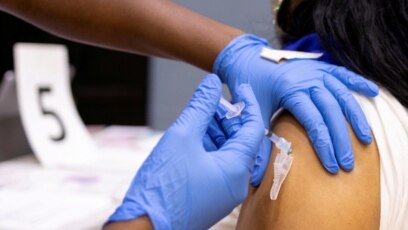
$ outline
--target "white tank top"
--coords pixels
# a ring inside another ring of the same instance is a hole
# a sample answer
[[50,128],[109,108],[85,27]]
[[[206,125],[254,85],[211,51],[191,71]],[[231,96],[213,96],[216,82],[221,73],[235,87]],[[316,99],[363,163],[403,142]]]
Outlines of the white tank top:
[[408,229],[408,110],[404,107],[385,89],[380,89],[380,94],[372,100],[356,94],[354,96],[359,102],[365,114],[370,125],[378,147],[380,160],[381,201],[381,207],[380,230],[386,230],[390,229],[395,230]]

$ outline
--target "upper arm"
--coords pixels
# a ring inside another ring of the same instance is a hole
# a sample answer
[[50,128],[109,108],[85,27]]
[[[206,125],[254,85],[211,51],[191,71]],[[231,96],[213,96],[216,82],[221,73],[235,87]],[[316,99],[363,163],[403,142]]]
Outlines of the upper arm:
[[349,172],[340,171],[337,175],[332,175],[325,171],[314,151],[303,128],[290,115],[286,114],[281,117],[273,128],[274,132],[292,142],[294,159],[291,169],[282,186],[276,201],[272,201],[269,197],[269,193],[273,179],[273,162],[278,152],[278,148],[273,148],[271,159],[266,174],[259,188],[251,188],[247,199],[243,205],[238,223],[238,228],[247,229],[251,228],[256,229],[268,228],[273,229],[378,229],[380,214],[380,181],[378,153],[375,142],[367,146],[360,143],[350,131],[355,159],[355,165],[353,171]]

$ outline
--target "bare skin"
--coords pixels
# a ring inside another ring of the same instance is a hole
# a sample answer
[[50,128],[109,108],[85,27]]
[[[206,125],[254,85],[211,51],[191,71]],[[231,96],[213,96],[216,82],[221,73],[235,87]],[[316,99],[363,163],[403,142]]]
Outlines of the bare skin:
[[[77,0],[62,1],[46,0],[0,0],[0,9],[14,15],[56,35],[80,42],[108,48],[141,54],[158,56],[182,60],[205,70],[211,72],[215,59],[222,50],[232,39],[244,33],[240,30],[217,22],[167,0],[89,0],[85,1]],[[120,229],[154,229],[148,217],[142,217],[135,220],[113,223],[104,228],[109,230]]]
[[73,40],[94,45],[141,54],[158,56],[177,59],[184,61],[208,71],[212,71],[213,64],[217,56],[231,40],[244,32],[237,29],[217,22],[167,0],[89,0],[85,1],[75,0],[64,1],[42,0],[0,0],[0,9],[25,20],[43,29],[60,36]]
[[272,152],[271,160],[264,178],[259,188],[250,188],[249,194],[242,208],[238,223],[238,229],[355,229],[378,229],[380,217],[380,183],[379,160],[378,152],[375,141],[368,146],[361,144],[350,130],[355,158],[355,166],[352,172],[346,172],[342,171],[335,175],[328,174],[321,165],[311,145],[303,128],[291,115],[285,113],[279,120],[273,129],[277,134],[284,137],[292,142],[294,159],[292,167],[280,191],[277,201],[270,200],[269,194],[273,179],[273,161],[278,151],[275,147]]
[[147,216],[144,216],[137,219],[129,221],[125,221],[112,223],[103,228],[105,229],[103,230],[132,230],[136,229],[141,230],[152,230],[154,229],[152,224],[150,220]]
[[[64,1],[42,0],[0,0],[0,9],[19,17],[57,35],[85,43],[142,54],[153,55],[182,60],[208,71],[212,70],[213,62],[224,47],[234,38],[244,32],[199,15],[168,0],[90,0],[84,1],[74,0]],[[302,129],[297,124],[298,136],[293,136],[285,126],[276,132],[294,141],[294,148],[305,154],[297,154],[292,170],[281,192],[278,203],[270,202],[268,193],[273,176],[269,167],[265,181],[257,191],[252,189],[239,223],[249,227],[263,223],[267,226],[302,228],[312,227],[314,222],[321,220],[328,229],[334,229],[330,224],[337,221],[342,228],[356,219],[364,219],[370,217],[370,221],[379,219],[379,196],[378,155],[360,153],[356,150],[356,166],[352,173],[341,173],[336,176],[329,175],[320,165],[304,133],[299,133]],[[152,225],[147,216],[132,221],[109,224],[105,229],[152,229]],[[353,143],[355,148],[361,148],[363,152],[368,150],[358,143],[354,136]],[[259,209],[267,211],[269,218],[256,214]],[[377,159],[365,159],[375,155]],[[359,209],[353,206],[363,204]],[[371,227],[366,222],[363,227]],[[317,212],[303,211],[312,210]],[[352,206],[351,201],[355,201]]]

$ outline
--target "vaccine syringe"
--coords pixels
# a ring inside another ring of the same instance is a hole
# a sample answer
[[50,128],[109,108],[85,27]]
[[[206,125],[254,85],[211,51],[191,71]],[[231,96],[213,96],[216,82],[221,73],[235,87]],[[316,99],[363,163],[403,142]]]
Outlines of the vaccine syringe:
[[[280,137],[271,131],[265,128],[265,134],[275,145],[281,152],[277,154],[273,163],[274,176],[273,183],[270,190],[270,200],[276,200],[278,196],[281,187],[292,166],[293,158],[292,154],[291,142],[289,142],[282,137]],[[245,106],[244,102],[235,103],[237,104],[232,104],[226,100],[222,96],[219,103],[228,111],[225,115],[228,120],[232,118],[240,115]]]
[[[245,107],[245,105],[243,102],[239,102],[234,104],[232,104],[224,98],[222,96],[219,103],[228,111],[225,115],[227,119],[231,119],[232,118],[240,115],[242,111]],[[280,137],[271,131],[267,129],[265,129],[265,134],[276,146],[278,148],[282,151],[287,152],[285,153],[290,154],[292,152],[291,143],[286,140],[282,137]]]

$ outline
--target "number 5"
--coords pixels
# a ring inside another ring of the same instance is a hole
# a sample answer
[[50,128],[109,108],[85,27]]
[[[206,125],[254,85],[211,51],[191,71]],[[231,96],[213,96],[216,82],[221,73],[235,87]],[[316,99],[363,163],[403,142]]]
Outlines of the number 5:
[[51,136],[51,139],[56,142],[58,142],[64,140],[66,136],[66,133],[65,128],[60,117],[54,112],[50,110],[45,108],[43,103],[42,98],[45,93],[51,93],[51,88],[47,86],[48,87],[41,86],[39,89],[38,94],[39,92],[39,105],[41,109],[42,114],[45,116],[50,116],[54,117],[61,128],[61,132],[60,135],[56,136]]

